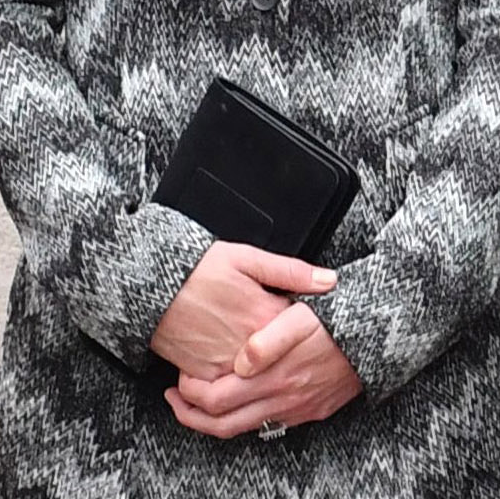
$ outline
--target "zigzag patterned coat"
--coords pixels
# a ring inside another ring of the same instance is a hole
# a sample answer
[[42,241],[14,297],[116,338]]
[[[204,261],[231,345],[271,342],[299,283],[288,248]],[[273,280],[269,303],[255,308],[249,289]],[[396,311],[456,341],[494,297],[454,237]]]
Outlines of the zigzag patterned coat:
[[[500,493],[500,286],[500,0],[281,0],[270,12],[260,12],[247,0],[69,0],[0,1],[0,189],[21,236],[24,250],[12,290],[0,381],[0,497],[17,498],[498,498]],[[135,373],[148,366],[148,342],[161,315],[216,237],[184,215],[149,201],[183,131],[215,74],[224,75],[259,95],[337,149],[357,167],[363,188],[322,256],[322,263],[338,269],[341,280],[336,289],[320,297],[302,297],[316,312],[362,377],[366,395],[330,418],[290,429],[286,437],[266,444],[253,432],[225,442],[180,426],[166,403],[142,390],[140,381],[96,355],[83,339],[91,337]]]

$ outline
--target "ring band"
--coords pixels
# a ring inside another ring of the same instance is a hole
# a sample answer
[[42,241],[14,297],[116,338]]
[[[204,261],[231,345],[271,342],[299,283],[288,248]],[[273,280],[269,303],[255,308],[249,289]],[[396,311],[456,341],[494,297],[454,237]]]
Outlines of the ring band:
[[267,419],[262,422],[258,436],[267,442],[269,439],[273,439],[284,436],[286,432],[287,427],[286,423],[274,421],[271,419]]

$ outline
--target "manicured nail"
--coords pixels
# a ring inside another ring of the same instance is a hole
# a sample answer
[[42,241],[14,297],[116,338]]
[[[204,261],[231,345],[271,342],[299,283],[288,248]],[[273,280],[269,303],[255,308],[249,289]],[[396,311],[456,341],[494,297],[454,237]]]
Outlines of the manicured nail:
[[250,376],[255,372],[253,366],[248,358],[247,354],[243,351],[237,358],[235,364],[235,370],[236,374],[243,377]]
[[314,268],[312,272],[312,278],[315,284],[324,285],[331,285],[337,283],[337,274],[335,270],[323,268]]

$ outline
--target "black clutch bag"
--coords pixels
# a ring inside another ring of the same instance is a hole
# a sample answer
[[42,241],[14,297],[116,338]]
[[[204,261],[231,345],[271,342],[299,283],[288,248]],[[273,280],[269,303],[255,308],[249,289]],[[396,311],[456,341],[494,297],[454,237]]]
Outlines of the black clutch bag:
[[209,88],[192,120],[182,136],[152,200],[174,208],[200,223],[221,239],[251,244],[273,252],[289,255],[314,263],[349,207],[359,187],[357,174],[347,161],[327,147],[312,135],[245,90],[222,78],[216,78]]
[[[349,207],[359,187],[358,177],[353,168],[341,156],[330,150],[319,140],[254,96],[222,78],[216,78],[209,88],[192,120],[182,135],[177,147],[151,201],[174,208],[198,222],[220,238],[229,241],[248,243],[273,252],[289,255],[314,263]],[[150,368],[142,377],[142,386],[160,397],[164,389],[177,384],[178,368],[151,352],[152,360]]]

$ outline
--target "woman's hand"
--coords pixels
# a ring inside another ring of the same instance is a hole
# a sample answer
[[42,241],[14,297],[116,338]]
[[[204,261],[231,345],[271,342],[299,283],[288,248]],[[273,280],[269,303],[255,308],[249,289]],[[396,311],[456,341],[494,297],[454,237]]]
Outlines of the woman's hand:
[[309,421],[322,420],[330,416],[362,391],[361,382],[349,362],[324,328],[312,310],[304,303],[297,303],[283,311],[263,329],[253,334],[235,359],[235,370],[245,376],[251,373],[252,377],[241,377],[234,373],[222,377],[212,382],[197,379],[181,373],[178,388],[169,388],[165,393],[165,397],[172,407],[179,422],[193,429],[222,438],[230,438],[244,432],[259,428],[263,420],[270,419],[286,423],[290,427]]
[[216,241],[204,255],[163,316],[151,342],[151,349],[187,373],[200,379],[211,380],[233,371],[234,358],[239,350],[253,332],[260,329],[291,304],[288,298],[266,291],[262,284],[293,292],[303,293],[326,292],[336,284],[336,274],[332,270],[315,267],[301,260],[272,253],[244,244]]

